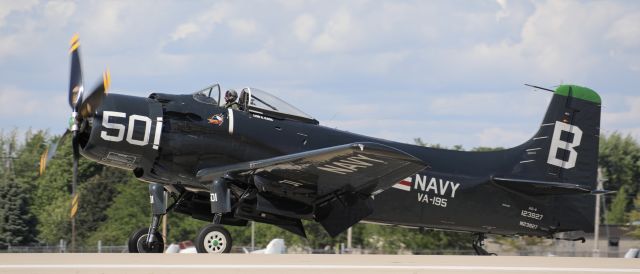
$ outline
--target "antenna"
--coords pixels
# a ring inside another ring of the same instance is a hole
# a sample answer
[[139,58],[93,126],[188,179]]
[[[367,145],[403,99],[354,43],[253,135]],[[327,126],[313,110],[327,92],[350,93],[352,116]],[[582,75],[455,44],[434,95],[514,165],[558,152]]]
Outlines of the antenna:
[[547,91],[552,92],[556,92],[553,90],[542,87],[528,84],[525,84],[525,86],[533,87],[534,88]]

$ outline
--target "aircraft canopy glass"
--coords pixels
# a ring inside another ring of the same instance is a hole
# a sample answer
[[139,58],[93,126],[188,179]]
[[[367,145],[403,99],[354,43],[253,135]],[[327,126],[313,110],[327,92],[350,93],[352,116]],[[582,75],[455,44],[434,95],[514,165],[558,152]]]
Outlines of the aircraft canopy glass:
[[[248,87],[241,90],[239,94],[238,102],[241,106],[242,111],[246,106],[251,111],[258,112],[262,111],[276,114],[278,113],[290,116],[299,117],[305,120],[311,120],[317,122],[314,118],[286,102],[279,98],[265,91],[255,88]],[[219,84],[214,84],[210,86],[193,93],[194,100],[202,103],[223,106],[227,103],[224,97],[224,95]]]
[[255,88],[244,88],[240,96],[239,101],[240,105],[243,105],[247,97],[249,97],[248,107],[251,109],[255,109],[281,113],[305,118],[310,119],[314,119],[309,115],[307,114],[277,97],[265,91]]

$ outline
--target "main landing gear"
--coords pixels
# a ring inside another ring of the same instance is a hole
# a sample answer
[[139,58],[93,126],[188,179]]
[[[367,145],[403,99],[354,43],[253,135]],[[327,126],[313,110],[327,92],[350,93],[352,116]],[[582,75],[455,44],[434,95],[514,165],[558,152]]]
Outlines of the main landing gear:
[[[150,200],[152,207],[152,220],[151,225],[147,228],[141,228],[132,233],[128,242],[128,249],[130,253],[160,253],[164,252],[164,238],[158,230],[160,220],[167,212],[165,191],[163,185],[155,183],[149,185]],[[180,200],[180,197],[176,202],[177,204]]]
[[222,215],[231,211],[230,191],[227,184],[228,184],[227,180],[223,178],[215,179],[210,187],[210,196],[211,212],[214,214],[213,223],[205,226],[200,230],[197,236],[195,245],[198,253],[229,253],[232,246],[232,238],[228,230],[222,226]]
[[497,254],[495,253],[491,253],[487,251],[483,248],[485,237],[486,239],[485,234],[481,233],[477,233],[473,234],[474,238],[472,242],[472,246],[478,256],[489,256],[494,255],[492,256],[497,256]]
[[145,228],[141,228],[135,231],[130,235],[128,243],[128,249],[130,253],[162,253],[164,250],[164,243],[162,240],[162,236],[159,231],[155,231],[154,239],[161,239],[150,243],[148,242],[149,228]]

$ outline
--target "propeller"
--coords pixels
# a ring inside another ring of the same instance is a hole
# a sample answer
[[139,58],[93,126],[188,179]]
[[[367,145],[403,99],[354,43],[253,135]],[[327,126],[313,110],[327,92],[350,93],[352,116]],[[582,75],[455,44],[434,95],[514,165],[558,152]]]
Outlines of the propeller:
[[62,136],[57,143],[51,143],[41,156],[39,172],[41,176],[45,172],[47,163],[55,154],[57,149],[65,140],[70,134],[72,138],[73,160],[72,195],[71,210],[70,214],[71,220],[71,250],[75,251],[75,240],[76,236],[75,225],[75,217],[78,207],[77,183],[78,177],[78,167],[80,154],[79,141],[79,135],[81,127],[86,119],[95,115],[97,110],[108,92],[110,85],[110,74],[108,69],[103,73],[101,81],[87,94],[84,89],[79,48],[80,44],[78,35],[75,33],[70,42],[70,55],[71,59],[70,76],[68,98],[72,113],[70,123],[70,128]]
[[77,182],[78,170],[78,163],[80,155],[79,150],[79,142],[78,138],[80,126],[84,120],[93,116],[107,94],[110,87],[110,74],[108,69],[103,73],[102,78],[96,86],[88,93],[84,90],[83,79],[79,49],[80,47],[79,37],[76,33],[71,39],[70,44],[70,51],[69,53],[71,58],[70,75],[68,95],[69,105],[72,111],[70,123],[70,128],[62,136],[57,143],[51,143],[41,156],[40,161],[40,176],[45,172],[47,163],[55,154],[57,149],[65,140],[67,136],[72,135],[73,160],[73,183],[74,189]]

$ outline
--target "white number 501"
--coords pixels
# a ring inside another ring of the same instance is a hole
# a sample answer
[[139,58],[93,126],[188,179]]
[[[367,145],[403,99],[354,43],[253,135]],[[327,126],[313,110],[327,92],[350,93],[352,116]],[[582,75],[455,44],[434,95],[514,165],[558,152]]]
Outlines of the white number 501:
[[[117,134],[113,135],[109,135],[105,130],[102,130],[100,135],[102,139],[107,140],[105,141],[119,142],[123,141],[125,132],[127,131],[126,141],[132,145],[143,146],[149,144],[149,139],[152,121],[149,117],[134,114],[129,117],[128,128],[123,124],[115,123],[109,121],[110,117],[126,118],[126,113],[111,111],[103,111],[102,125],[104,128],[117,130]],[[156,128],[154,138],[153,149],[158,149],[159,145],[162,126],[162,117],[157,117]],[[133,138],[134,130],[136,122],[144,122],[144,136],[140,141]]]

